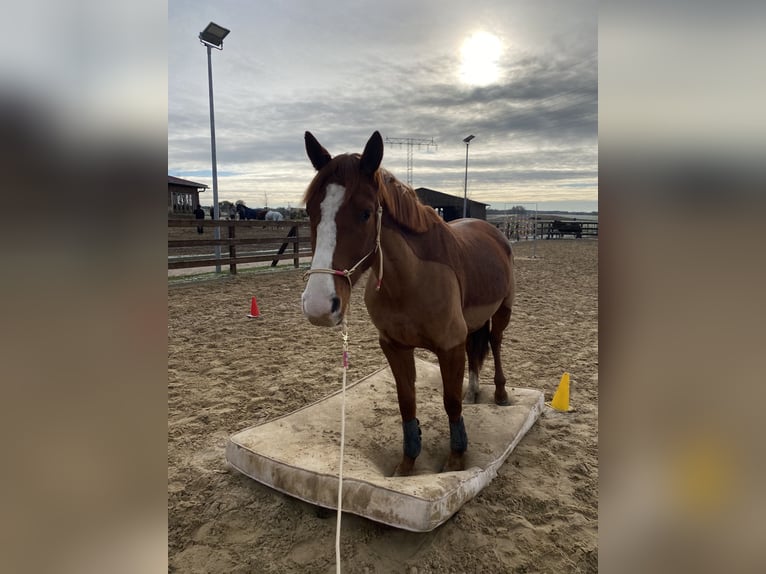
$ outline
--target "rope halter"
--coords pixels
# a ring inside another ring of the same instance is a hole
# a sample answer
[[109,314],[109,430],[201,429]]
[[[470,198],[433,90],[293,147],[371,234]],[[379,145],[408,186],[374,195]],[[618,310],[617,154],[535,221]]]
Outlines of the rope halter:
[[377,226],[375,247],[349,269],[340,270],[324,268],[312,268],[305,272],[303,276],[304,281],[307,280],[308,276],[314,273],[323,273],[337,276],[344,277],[348,280],[350,289],[353,286],[351,277],[366,260],[377,252],[379,252],[379,267],[378,280],[376,286],[376,291],[380,290],[383,277],[383,256],[381,242],[382,212],[383,213],[382,205],[378,203],[377,214]]

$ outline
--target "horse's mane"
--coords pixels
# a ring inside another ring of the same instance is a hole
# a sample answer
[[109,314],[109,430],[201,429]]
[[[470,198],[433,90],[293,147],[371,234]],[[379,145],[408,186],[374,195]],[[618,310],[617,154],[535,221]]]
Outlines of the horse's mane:
[[387,170],[380,168],[376,174],[381,202],[388,214],[400,225],[410,231],[417,233],[423,233],[435,225],[444,223],[433,208],[422,203],[412,187],[400,181]]
[[[387,170],[380,168],[375,174],[375,183],[379,191],[379,198],[385,212],[397,223],[406,230],[417,233],[423,233],[435,225],[444,223],[434,209],[421,203],[414,190],[409,186],[398,180]],[[342,182],[348,189],[357,187],[361,182],[362,175],[359,168],[360,153],[338,155],[324,167],[318,173],[305,192],[303,199],[304,204],[308,205],[311,201],[317,198],[321,190],[332,181]]]

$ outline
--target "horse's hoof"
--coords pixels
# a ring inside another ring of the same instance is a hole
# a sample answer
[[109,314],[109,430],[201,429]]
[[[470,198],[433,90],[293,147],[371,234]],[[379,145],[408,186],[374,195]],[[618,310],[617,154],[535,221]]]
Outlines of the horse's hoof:
[[451,452],[441,472],[461,471],[465,470],[465,465],[463,453],[457,453]]
[[403,456],[402,460],[397,466],[394,471],[393,476],[398,477],[410,476],[412,473],[415,461],[416,460],[406,456]]
[[464,397],[463,402],[465,404],[476,404],[478,401],[478,392],[475,392],[467,391]]
[[507,393],[504,389],[501,393],[495,392],[495,403],[500,406],[510,406],[510,401]]

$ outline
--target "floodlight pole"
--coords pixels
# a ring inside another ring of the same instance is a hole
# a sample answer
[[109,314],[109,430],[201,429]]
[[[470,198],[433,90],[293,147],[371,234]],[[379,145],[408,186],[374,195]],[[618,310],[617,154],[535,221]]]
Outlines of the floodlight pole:
[[[215,132],[214,106],[212,72],[212,67],[211,46],[206,44],[208,67],[209,99],[210,117],[211,144],[212,164],[213,199],[214,205],[214,220],[218,221],[220,218],[218,198],[217,161],[216,155]],[[216,273],[221,273],[221,266],[220,261],[221,255],[220,244],[215,244]],[[216,225],[214,228],[214,240],[220,240],[220,227]]]
[[[214,105],[212,73],[212,63],[211,48],[214,47],[219,50],[222,50],[224,38],[229,34],[230,30],[218,25],[211,21],[199,35],[199,40],[206,47],[207,53],[209,94],[210,120],[212,167],[213,191],[213,217],[217,222],[220,218],[218,199],[217,162],[216,154],[215,135]],[[220,260],[220,227],[216,225],[214,228],[216,269],[216,273],[220,273],[221,269]]]
[[470,141],[476,136],[470,135],[463,139],[463,141],[466,145],[465,175],[464,194],[463,214],[463,218],[467,218],[467,186],[468,164],[468,153]]

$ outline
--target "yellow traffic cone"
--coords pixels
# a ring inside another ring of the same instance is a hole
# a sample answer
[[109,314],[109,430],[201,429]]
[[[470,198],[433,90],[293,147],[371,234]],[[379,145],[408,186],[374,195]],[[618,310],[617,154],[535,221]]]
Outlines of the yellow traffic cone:
[[569,404],[569,390],[570,376],[568,372],[565,372],[562,376],[558,387],[550,403],[546,403],[546,405],[560,412],[569,412],[573,410]]

